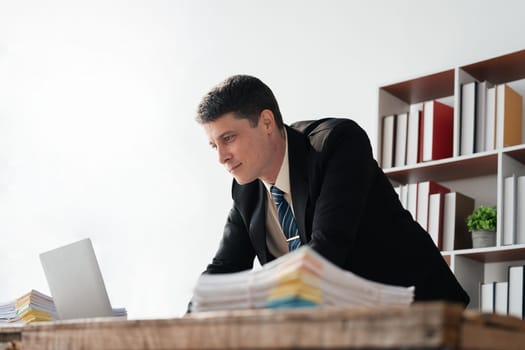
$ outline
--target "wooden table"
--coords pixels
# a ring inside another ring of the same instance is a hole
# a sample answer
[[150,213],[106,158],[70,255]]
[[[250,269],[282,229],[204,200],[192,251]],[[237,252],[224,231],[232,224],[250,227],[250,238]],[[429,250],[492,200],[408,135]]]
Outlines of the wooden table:
[[0,324],[0,350],[10,349],[14,348],[15,344],[16,343],[20,342],[21,338],[21,334],[23,327],[16,325],[4,325]]
[[50,322],[28,325],[21,330],[21,342],[15,341],[12,348],[28,350],[37,349],[49,350],[102,349],[122,350],[135,349],[455,349],[504,350],[525,349],[525,322],[515,318],[466,312],[458,305],[437,302],[429,303],[417,303],[409,307],[396,307],[335,309],[252,310],[229,312],[204,313],[176,319],[148,320],[89,320]]

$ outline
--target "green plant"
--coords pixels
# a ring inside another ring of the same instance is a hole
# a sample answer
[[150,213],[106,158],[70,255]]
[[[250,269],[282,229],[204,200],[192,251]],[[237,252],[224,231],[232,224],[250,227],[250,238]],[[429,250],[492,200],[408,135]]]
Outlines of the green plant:
[[472,232],[477,230],[496,231],[497,216],[497,212],[495,207],[481,206],[472,212],[466,219],[466,221],[469,232]]

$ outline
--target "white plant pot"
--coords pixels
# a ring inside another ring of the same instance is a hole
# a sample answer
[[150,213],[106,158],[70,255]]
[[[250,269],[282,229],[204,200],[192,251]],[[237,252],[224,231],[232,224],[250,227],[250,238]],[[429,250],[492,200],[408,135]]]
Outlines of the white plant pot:
[[494,231],[478,230],[472,232],[472,236],[473,248],[491,247],[496,245],[496,232]]

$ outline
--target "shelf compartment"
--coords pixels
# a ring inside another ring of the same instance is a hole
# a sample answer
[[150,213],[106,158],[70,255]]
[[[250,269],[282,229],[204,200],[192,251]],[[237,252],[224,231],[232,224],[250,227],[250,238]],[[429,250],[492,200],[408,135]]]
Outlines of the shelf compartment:
[[414,165],[388,169],[385,170],[385,174],[393,181],[403,184],[413,183],[430,179],[438,182],[477,177],[486,175],[497,174],[498,158],[497,150],[475,154],[421,163]]
[[525,61],[525,50],[520,51],[479,62],[461,67],[465,71],[474,77],[479,81],[488,81],[494,84],[500,84],[525,78],[525,65],[523,64]]
[[524,164],[525,164],[525,145],[521,144],[523,145],[519,145],[507,148],[503,150],[504,154],[505,154]]
[[481,248],[476,248],[452,251],[453,252],[443,252],[443,255],[455,255],[464,257],[472,259],[481,262],[487,263],[492,262],[510,261],[525,260],[525,244],[519,244],[521,245],[504,246]]
[[412,104],[450,96],[454,95],[454,69],[445,71],[429,75],[419,78],[408,80],[404,82],[394,84],[382,87],[382,89],[397,97],[408,104]]

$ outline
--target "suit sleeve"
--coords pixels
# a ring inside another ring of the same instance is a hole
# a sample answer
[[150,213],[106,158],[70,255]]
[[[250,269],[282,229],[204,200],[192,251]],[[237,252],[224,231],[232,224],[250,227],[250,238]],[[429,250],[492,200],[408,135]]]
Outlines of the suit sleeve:
[[309,244],[317,251],[337,265],[343,266],[352,249],[363,214],[367,204],[368,195],[377,175],[377,164],[373,158],[370,143],[366,134],[355,122],[349,122],[333,129],[332,133],[328,136],[319,156],[318,169],[321,179],[318,197],[316,201],[312,224],[312,238]]
[[237,272],[253,268],[253,262],[255,257],[255,253],[249,238],[245,225],[239,212],[234,206],[230,211],[228,216],[223,235],[219,248],[214,257],[211,264],[208,265],[204,273],[212,274]]

